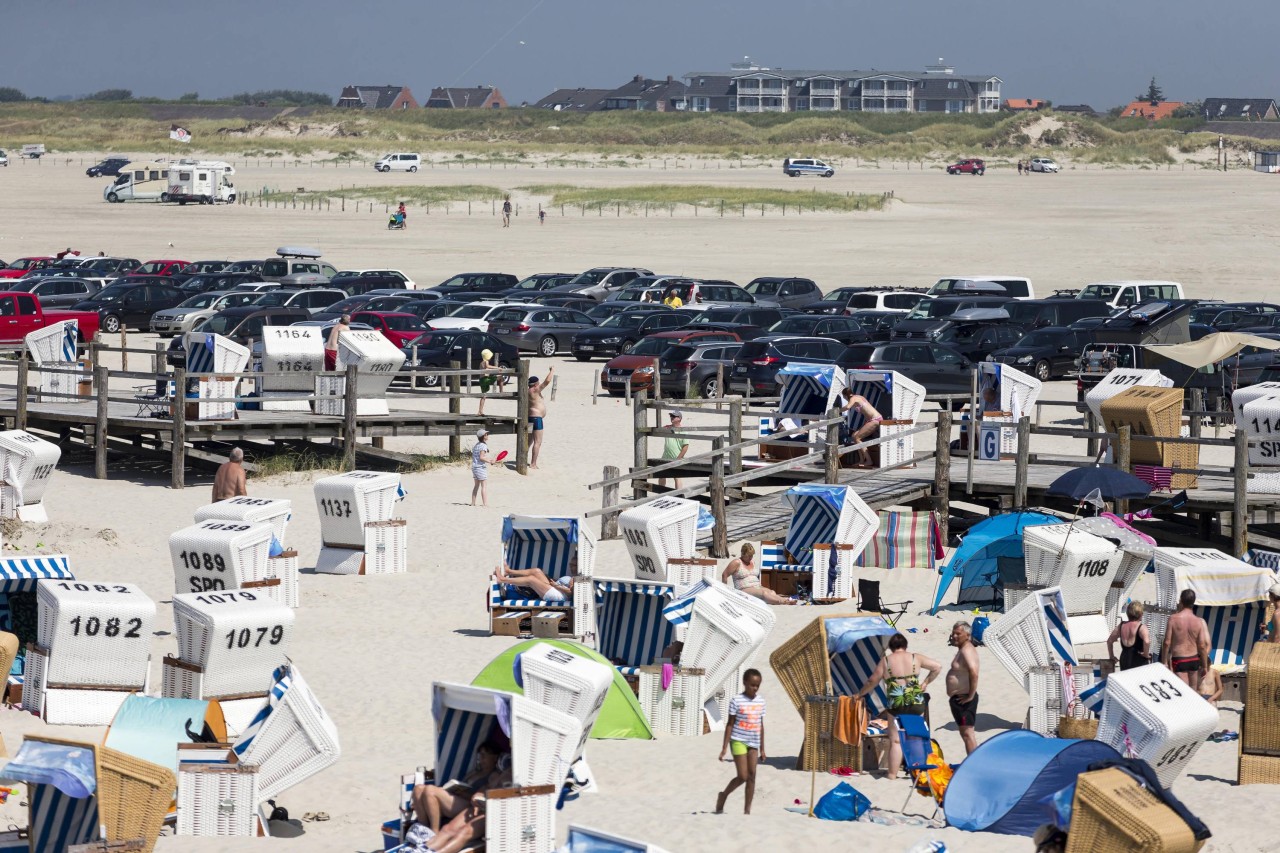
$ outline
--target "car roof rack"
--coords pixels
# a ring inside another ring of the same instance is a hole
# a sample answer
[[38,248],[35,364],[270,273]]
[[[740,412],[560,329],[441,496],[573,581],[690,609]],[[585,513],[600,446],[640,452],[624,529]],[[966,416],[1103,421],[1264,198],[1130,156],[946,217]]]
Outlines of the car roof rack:
[[1052,293],[1051,297],[1076,297],[1082,290],[1078,288],[1062,288],[1060,289],[1055,289]]
[[281,257],[291,257],[311,259],[317,259],[322,257],[322,253],[315,248],[302,246],[282,246],[276,249],[276,254]]

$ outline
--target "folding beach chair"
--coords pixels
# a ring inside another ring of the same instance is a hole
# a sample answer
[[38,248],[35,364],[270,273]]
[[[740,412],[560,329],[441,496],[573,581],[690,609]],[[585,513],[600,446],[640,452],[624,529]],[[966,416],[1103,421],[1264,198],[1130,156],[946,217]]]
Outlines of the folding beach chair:
[[[943,765],[929,763],[933,752],[933,743],[928,725],[923,716],[917,715],[901,714],[896,716],[904,762],[911,785],[908,795],[901,810],[905,814],[912,795],[916,792],[921,780],[919,775],[947,767]],[[939,798],[933,796],[935,808],[929,819],[935,818],[941,805]]]
[[911,600],[889,603],[880,601],[880,581],[859,578],[858,587],[860,603],[860,610],[867,613],[877,613],[883,616],[889,624],[896,627],[896,623],[905,613],[913,601]]

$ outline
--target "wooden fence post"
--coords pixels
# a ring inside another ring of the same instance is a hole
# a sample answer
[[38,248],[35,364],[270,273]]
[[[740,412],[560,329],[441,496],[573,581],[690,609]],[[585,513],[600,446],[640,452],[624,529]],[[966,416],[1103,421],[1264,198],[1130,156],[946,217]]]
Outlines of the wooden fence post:
[[516,430],[516,471],[522,475],[527,475],[528,471],[529,436],[529,396],[528,383],[530,367],[529,359],[518,359],[516,367],[517,419]]
[[[836,422],[828,425],[826,429],[826,444],[824,454],[824,483],[835,484],[839,482],[840,454],[840,424]],[[832,407],[827,413],[827,418],[839,418],[840,412],[839,407]]]
[[1248,497],[1247,490],[1249,461],[1248,448],[1248,433],[1238,425],[1234,438],[1234,487],[1232,521],[1233,555],[1239,558],[1244,556],[1248,550]]
[[95,477],[99,479],[107,479],[107,454],[106,446],[108,434],[108,373],[107,368],[95,365],[96,391],[97,396],[96,405],[95,458]]
[[724,477],[724,456],[723,449],[725,442],[724,437],[718,437],[713,440],[713,450],[715,454],[712,459],[709,489],[709,496],[714,523],[711,551],[711,555],[718,559],[727,558],[729,554]]
[[25,345],[19,355],[17,370],[14,429],[25,430],[27,422],[27,406],[29,375],[29,367],[28,354]]
[[355,364],[346,366],[344,388],[344,403],[343,414],[344,418],[343,435],[343,471],[355,470],[356,464],[357,397],[358,370]]
[[[732,446],[743,442],[743,400],[739,398],[730,402],[729,442]],[[730,471],[734,474],[741,473],[743,456],[742,449],[738,448],[730,452]],[[722,364],[719,369],[724,369]]]
[[[611,512],[601,515],[601,540],[617,539],[619,535],[618,512]],[[602,507],[615,506],[620,500],[620,482],[603,487]],[[604,466],[602,479],[607,480],[620,476],[620,469],[615,466]]]
[[[648,467],[647,450],[647,437],[645,419],[645,413],[647,401],[647,391],[641,390],[635,394],[633,410],[633,436],[634,440],[633,455],[633,471],[642,470]],[[637,499],[648,497],[647,481],[637,480],[632,482],[633,488],[633,497]]]
[[[447,388],[450,395],[448,402],[448,411],[452,414],[461,415],[460,377],[456,375],[451,375],[448,380]],[[454,429],[448,440],[448,452],[451,457],[459,456],[461,452],[461,437],[458,431],[460,427],[460,419],[454,421]],[[457,361],[449,361],[450,370],[461,370],[461,363]]]
[[[1027,504],[1028,476],[1028,469],[1030,446],[1030,418],[1025,415],[1018,419],[1017,428],[1017,441],[1014,504],[1014,508],[1024,508]],[[975,439],[976,435],[970,434],[971,442]],[[971,428],[975,426],[975,422],[970,423]]]
[[[1132,428],[1129,424],[1125,424],[1118,427],[1114,453],[1114,463],[1117,469],[1131,474],[1130,460],[1131,462]],[[1115,500],[1115,510],[1118,515],[1128,511],[1128,500]]]
[[937,511],[941,537],[944,546],[948,540],[949,530],[951,455],[950,444],[952,428],[951,411],[944,406],[938,413],[935,454],[935,507]]
[[[1086,430],[1091,433],[1098,432],[1098,422],[1091,408],[1086,408],[1085,417],[1084,419]],[[1087,455],[1091,458],[1096,459],[1100,451],[1100,443],[1097,437],[1090,435],[1087,440]]]
[[166,372],[165,370],[167,346],[162,342],[155,343],[155,353],[153,357],[153,373],[157,374],[157,378]]
[[1193,413],[1189,417],[1189,436],[1196,438],[1201,437],[1202,431],[1202,416],[1195,414],[1204,411],[1204,399],[1203,390],[1198,388],[1190,389],[1190,407]]
[[185,486],[185,460],[186,392],[187,378],[185,368],[174,368],[174,394],[171,441],[171,488],[182,490]]

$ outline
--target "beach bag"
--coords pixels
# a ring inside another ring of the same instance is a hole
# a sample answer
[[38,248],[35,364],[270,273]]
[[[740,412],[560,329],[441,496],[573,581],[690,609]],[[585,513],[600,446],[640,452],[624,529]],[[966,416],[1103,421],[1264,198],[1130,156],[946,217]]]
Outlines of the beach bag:
[[814,816],[825,820],[842,821],[856,821],[870,808],[871,804],[868,798],[847,783],[843,781],[820,798],[814,809]]
[[974,619],[972,623],[971,638],[975,645],[983,645],[983,639],[985,632],[990,626],[990,619],[986,616],[979,616]]
[[941,746],[935,738],[931,742],[931,752],[926,762],[934,766],[932,770],[918,772],[915,781],[916,790],[921,796],[932,797],[936,802],[941,803],[953,775],[953,769],[945,762]]

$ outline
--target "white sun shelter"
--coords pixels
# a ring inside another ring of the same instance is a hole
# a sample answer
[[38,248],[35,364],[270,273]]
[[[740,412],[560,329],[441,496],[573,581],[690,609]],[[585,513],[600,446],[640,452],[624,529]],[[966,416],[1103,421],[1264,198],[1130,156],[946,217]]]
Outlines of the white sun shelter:
[[[855,394],[864,397],[885,420],[881,424],[878,437],[890,439],[879,445],[879,466],[883,468],[908,461],[914,457],[915,433],[901,435],[914,428],[923,406],[926,393],[925,387],[895,371],[849,370],[846,376],[847,387]],[[855,410],[849,423],[850,431],[855,432],[865,424],[865,417]]]
[[[405,360],[405,353],[379,332],[374,330],[347,330],[339,334],[336,368],[343,373],[349,366],[355,366],[357,373],[356,403],[357,413],[363,415],[384,415],[390,413],[386,396],[387,390]],[[345,375],[323,375],[316,377],[316,389],[315,414],[341,416],[344,412]]]
[[11,518],[15,517],[28,522],[41,523],[49,521],[42,502],[50,479],[61,455],[60,447],[23,430],[0,431],[0,516]]
[[211,333],[188,332],[185,339],[187,374],[202,374],[198,380],[197,420],[223,420],[236,418],[236,405],[234,401],[240,381],[236,374],[246,371],[251,351],[227,337]]
[[1085,402],[1099,424],[1103,422],[1101,407],[1103,402],[1124,391],[1137,386],[1148,387],[1169,388],[1173,387],[1173,381],[1155,369],[1115,368],[1108,373],[1091,389],[1085,394]]
[[79,380],[79,369],[76,361],[79,336],[78,323],[74,320],[67,320],[48,325],[25,336],[24,343],[35,365],[40,368],[39,388],[41,399],[56,402],[65,401],[68,397],[77,396],[77,384]]
[[636,580],[668,581],[668,563],[674,559],[691,559],[695,554],[700,503],[680,498],[658,497],[645,503],[622,512],[618,518],[618,524],[634,566]]
[[216,519],[209,519],[173,533],[168,540],[175,579],[175,593],[194,593],[239,589],[250,583],[264,581],[267,576],[267,563],[273,531],[272,525]]
[[317,572],[337,574],[382,574],[403,572],[407,570],[406,556],[407,531],[405,519],[394,518],[395,504],[403,495],[399,473],[353,471],[316,480],[313,489],[321,525],[322,546],[316,565]]
[[262,331],[261,371],[264,375],[257,381],[261,409],[268,411],[312,411],[310,398],[316,389],[316,376],[324,370],[324,341],[322,328],[299,326],[277,327],[267,326]]
[[151,643],[155,626],[156,605],[137,585],[126,583],[97,583],[69,580],[51,580],[37,584],[38,620],[37,645],[28,647],[23,695],[24,707],[51,724],[80,725],[107,725],[128,695],[147,689]]
[[525,697],[531,700],[577,719],[581,725],[581,736],[570,760],[575,762],[581,758],[591,731],[602,708],[613,681],[613,673],[611,667],[548,643],[540,643],[519,654],[517,659]]
[[1123,552],[1118,545],[1107,539],[1084,530],[1073,524],[1052,524],[1026,527],[1023,536],[1027,582],[1031,585],[1060,587],[1068,618],[1071,636],[1076,643],[1103,643],[1111,628],[1104,618],[1107,598],[1120,567]]

